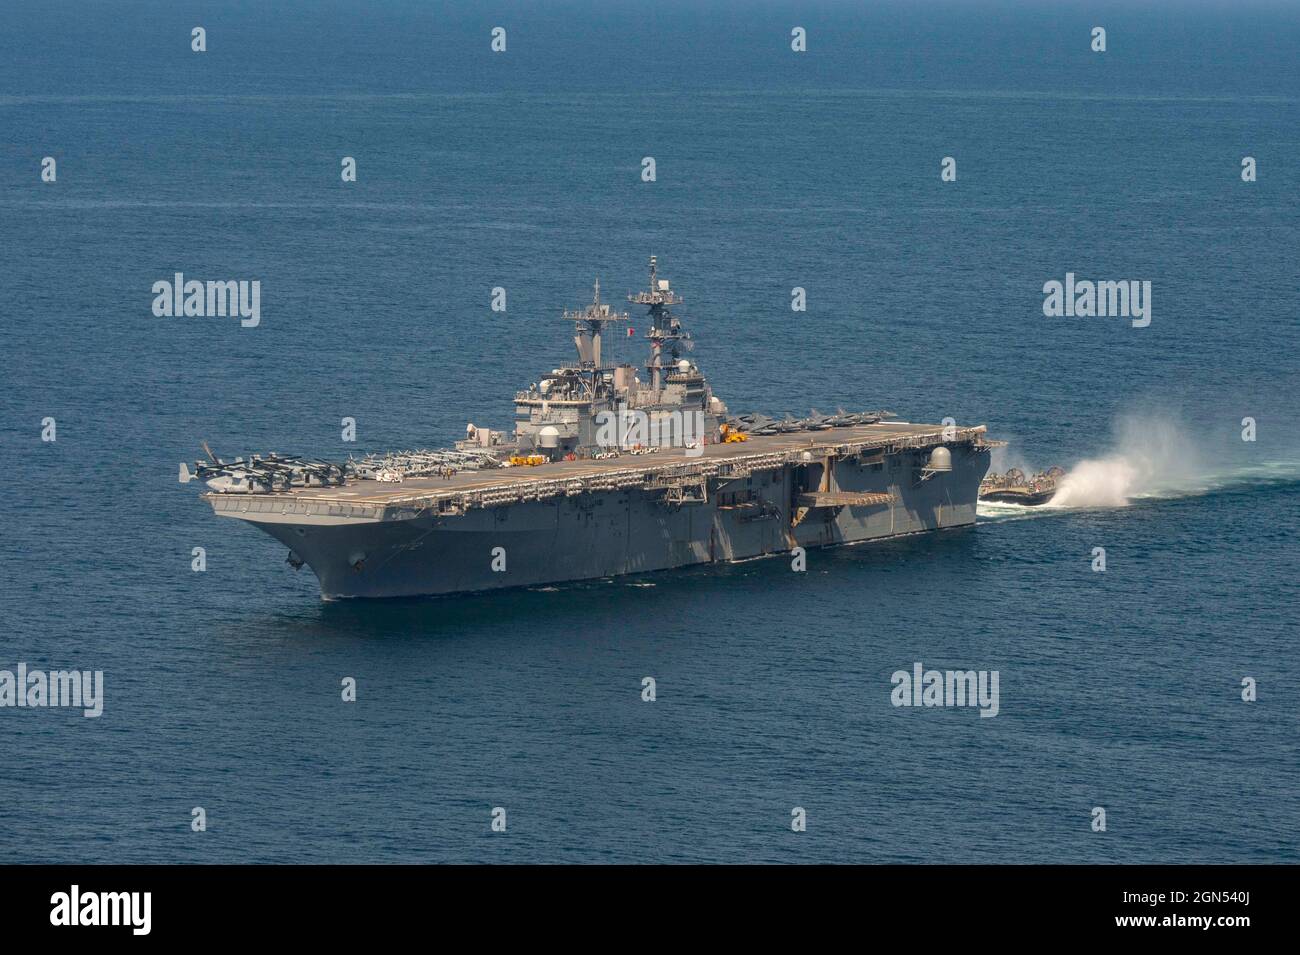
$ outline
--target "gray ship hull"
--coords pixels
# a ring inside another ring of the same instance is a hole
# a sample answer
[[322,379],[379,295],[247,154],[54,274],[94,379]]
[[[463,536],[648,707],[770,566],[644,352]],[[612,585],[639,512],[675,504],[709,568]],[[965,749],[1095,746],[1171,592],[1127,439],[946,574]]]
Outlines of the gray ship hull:
[[297,518],[289,506],[278,512],[220,512],[252,522],[280,541],[317,574],[324,599],[402,597],[462,593],[658,571],[720,561],[735,561],[805,549],[877,540],[974,524],[979,485],[989,466],[988,449],[973,443],[951,444],[952,471],[922,476],[923,452],[902,449],[805,464],[785,463],[737,477],[712,477],[680,494],[638,487],[564,495],[444,514],[424,507],[405,514],[386,508],[381,519]]
[[201,478],[212,490],[204,496],[218,515],[253,523],[289,547],[288,564],[313,569],[325,599],[447,595],[642,573],[876,540],[971,525],[992,447],[984,428],[892,421],[892,412],[844,412],[778,421],[756,413],[731,417],[689,353],[694,338],[671,309],[683,302],[650,256],[648,289],[627,298],[648,309],[646,381],[629,361],[608,363],[602,353],[604,332],[631,319],[602,302],[597,281],[590,306],[562,315],[573,324],[578,363],[552,369],[515,395],[514,435],[469,424],[457,448],[372,455],[342,464],[272,455],[222,462],[205,446],[209,460],[178,469],[181,483]]

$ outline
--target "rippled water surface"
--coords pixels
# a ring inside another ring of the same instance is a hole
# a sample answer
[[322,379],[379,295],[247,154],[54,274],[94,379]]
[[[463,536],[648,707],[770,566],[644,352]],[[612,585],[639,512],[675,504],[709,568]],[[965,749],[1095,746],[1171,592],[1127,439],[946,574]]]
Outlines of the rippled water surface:
[[[1296,317],[1300,18],[1293,6],[972,5],[596,6],[506,10],[430,4],[346,5],[15,3],[0,34],[0,480],[0,667],[102,669],[105,713],[0,708],[0,845],[12,861],[1297,861],[1296,653],[1300,328]],[[888,407],[907,420],[978,422],[1009,443],[997,466],[1102,463],[1080,507],[982,508],[980,525],[962,531],[814,553],[803,575],[782,559],[454,599],[326,604],[268,536],[213,516],[174,475],[205,439],[228,456],[260,449],[343,457],[339,419],[355,417],[362,449],[447,445],[468,422],[507,427],[513,392],[570,355],[560,308],[585,303],[595,277],[613,298],[640,287],[651,252],[683,295],[699,362],[733,410]],[[152,316],[152,284],[174,274],[262,281],[261,324]],[[1043,317],[1042,284],[1066,275],[1152,281],[1152,323]],[[1000,712],[892,707],[890,674],[914,665],[1000,672]],[[1136,469],[1115,507],[1097,503],[1123,467]],[[1109,28],[1105,55],[1087,49],[1096,19]],[[507,25],[508,52],[491,54],[488,29]],[[808,54],[789,51],[793,25],[808,27]],[[340,182],[340,157],[357,158],[358,182]],[[488,310],[492,287],[508,288],[508,312]],[[43,156],[57,158],[57,183],[39,182]],[[508,809],[507,833],[489,832],[494,806]],[[1257,158],[1258,182],[1241,182],[1241,157]],[[207,28],[208,53],[188,49],[196,24]],[[658,182],[640,182],[642,157],[656,157]],[[940,182],[941,157],[957,159],[958,181]],[[340,702],[342,678],[358,680],[357,703]],[[790,311],[792,287],[807,289],[808,312]],[[807,809],[808,832],[790,831],[793,806]],[[1243,677],[1258,681],[1258,703],[1241,702]],[[207,572],[189,570],[194,546],[207,548]],[[208,831],[190,831],[194,806],[206,808]],[[39,440],[44,417],[57,420],[57,442]],[[657,680],[657,701],[641,702],[643,677]],[[1109,831],[1089,829],[1100,805]]]

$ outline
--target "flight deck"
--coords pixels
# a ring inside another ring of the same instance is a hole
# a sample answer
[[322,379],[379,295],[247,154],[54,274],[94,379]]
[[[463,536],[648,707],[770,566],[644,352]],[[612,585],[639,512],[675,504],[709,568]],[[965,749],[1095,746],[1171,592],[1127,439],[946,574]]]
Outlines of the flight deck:
[[409,477],[394,484],[370,479],[350,480],[341,486],[297,487],[263,493],[205,493],[216,514],[263,522],[293,521],[309,518],[328,523],[408,518],[414,510],[459,515],[471,509],[594,492],[635,488],[664,491],[666,499],[690,500],[674,493],[708,480],[741,478],[758,471],[831,458],[853,458],[876,452],[882,455],[909,449],[924,449],[947,443],[995,446],[985,439],[985,426],[953,427],[892,421],[863,425],[750,437],[744,442],[710,444],[699,449],[659,448],[653,453],[624,452],[613,458],[561,461],[539,465],[456,471],[448,476]]

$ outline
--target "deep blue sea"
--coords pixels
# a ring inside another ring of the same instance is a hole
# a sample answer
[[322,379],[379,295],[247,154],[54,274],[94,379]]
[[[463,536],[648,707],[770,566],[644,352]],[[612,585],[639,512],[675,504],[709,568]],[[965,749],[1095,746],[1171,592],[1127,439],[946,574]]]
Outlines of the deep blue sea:
[[[103,670],[104,713],[0,707],[0,856],[13,862],[1298,862],[1300,832],[1297,623],[1300,516],[1300,7],[1293,3],[821,2],[316,3],[6,0],[0,18],[0,668]],[[974,529],[811,554],[806,574],[779,559],[464,598],[323,604],[310,571],[292,572],[280,545],[248,526],[218,519],[175,474],[205,440],[224,456],[271,450],[341,458],[357,450],[449,445],[469,422],[508,427],[513,391],[571,356],[562,308],[583,305],[597,276],[611,299],[642,287],[650,253],[682,294],[698,361],[733,410],[889,408],[906,420],[981,423],[1010,444],[995,464],[1064,465],[1082,486],[1079,506],[1035,511],[988,507]],[[261,280],[261,321],[153,316],[151,285],[180,271],[193,278]],[[926,668],[999,671],[1001,712],[891,706],[893,671]],[[1070,272],[1084,279],[1151,281],[1151,320],[1043,316],[1043,285]],[[356,418],[358,443],[340,442],[341,418]],[[341,181],[341,157],[356,158],[357,182]],[[505,314],[489,309],[495,286],[509,291]],[[491,832],[492,808],[507,809],[507,832]],[[793,27],[807,29],[807,53],[791,51]],[[793,287],[807,289],[807,312],[790,310]],[[1092,27],[1106,28],[1107,51],[1090,50]],[[357,679],[358,701],[341,702],[343,678]],[[506,52],[491,51],[492,27],[507,29]],[[807,832],[791,831],[792,808],[807,810]]]

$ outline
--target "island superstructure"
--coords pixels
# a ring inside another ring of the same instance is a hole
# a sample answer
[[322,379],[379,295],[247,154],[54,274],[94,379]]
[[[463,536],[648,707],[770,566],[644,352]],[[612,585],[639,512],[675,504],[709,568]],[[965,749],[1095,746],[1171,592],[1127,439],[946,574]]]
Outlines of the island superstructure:
[[340,464],[274,456],[224,462],[214,457],[180,469],[182,482],[199,477],[211,489],[203,495],[217,515],[248,521],[286,545],[290,565],[313,569],[325,599],[449,594],[641,573],[973,525],[979,489],[995,445],[983,428],[896,422],[888,412],[813,414],[801,420],[730,414],[689,354],[692,338],[673,309],[682,301],[651,257],[649,289],[629,296],[629,303],[647,308],[649,356],[643,367],[604,361],[603,338],[610,329],[630,327],[631,317],[601,301],[598,282],[591,305],[563,316],[573,324],[577,363],[553,369],[515,395],[515,426],[510,433],[470,424],[454,449],[374,455]]

